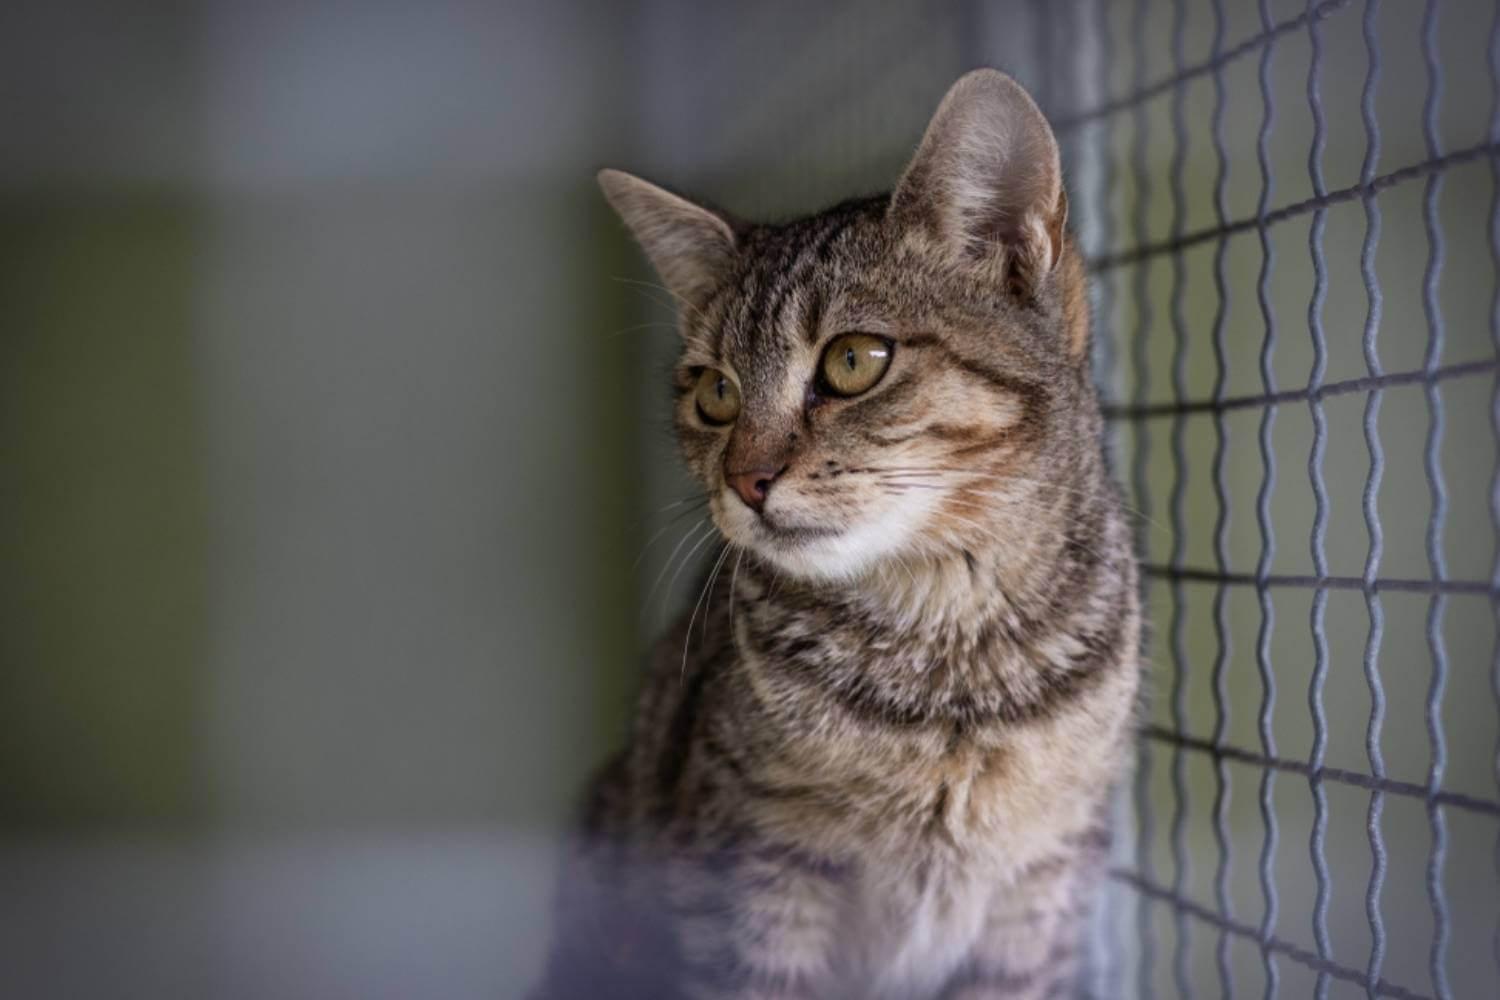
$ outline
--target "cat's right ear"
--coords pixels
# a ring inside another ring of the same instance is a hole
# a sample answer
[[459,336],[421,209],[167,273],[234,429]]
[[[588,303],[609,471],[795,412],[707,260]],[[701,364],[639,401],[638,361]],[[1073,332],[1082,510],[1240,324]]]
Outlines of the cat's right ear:
[[736,235],[730,223],[718,214],[633,175],[612,168],[599,171],[598,181],[605,195],[643,249],[654,268],[671,293],[689,304],[698,305],[716,287],[730,269],[736,252]]

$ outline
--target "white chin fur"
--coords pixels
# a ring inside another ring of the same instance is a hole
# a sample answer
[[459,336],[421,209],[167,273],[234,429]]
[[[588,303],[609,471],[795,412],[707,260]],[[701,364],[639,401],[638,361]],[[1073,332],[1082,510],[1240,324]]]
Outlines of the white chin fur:
[[[880,509],[861,513],[852,521],[844,521],[841,514],[834,522],[843,521],[843,530],[837,534],[797,540],[780,540],[767,533],[757,515],[727,490],[721,497],[719,520],[722,532],[734,543],[745,546],[790,576],[821,582],[835,582],[855,579],[907,548],[935,500],[934,491],[925,491],[922,497],[903,497],[899,502],[882,504]],[[772,504],[768,511],[772,518],[791,516]]]

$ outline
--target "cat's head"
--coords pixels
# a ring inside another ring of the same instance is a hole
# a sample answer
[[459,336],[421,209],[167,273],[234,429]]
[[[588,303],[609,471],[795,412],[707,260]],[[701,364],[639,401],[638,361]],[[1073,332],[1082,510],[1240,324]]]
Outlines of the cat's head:
[[748,225],[619,171],[604,170],[599,182],[679,304],[683,350],[675,370],[676,424],[687,465],[706,488],[713,518],[725,537],[795,577],[843,580],[914,558],[990,549],[1024,537],[1070,504],[1060,488],[1096,448],[1097,411],[1087,373],[1088,321],[1081,261],[1065,233],[1066,210],[1057,144],[1042,114],[1020,85],[997,71],[980,69],[961,78],[946,95],[894,192],[782,225]]

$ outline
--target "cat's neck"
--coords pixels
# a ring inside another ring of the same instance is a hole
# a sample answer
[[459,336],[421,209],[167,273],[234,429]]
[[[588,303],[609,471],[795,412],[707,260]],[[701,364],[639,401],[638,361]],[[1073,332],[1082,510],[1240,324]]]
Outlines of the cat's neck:
[[873,616],[883,619],[899,630],[947,631],[957,628],[970,628],[999,614],[1029,591],[1025,571],[1012,554],[979,547],[935,553],[903,556],[884,561],[862,577],[846,585],[846,598],[869,608]]
[[824,607],[854,614],[890,633],[922,633],[933,635],[980,631],[993,622],[1033,614],[1038,597],[1046,588],[1046,578],[1057,571],[1066,539],[1032,535],[1025,546],[990,544],[919,553],[905,553],[885,559],[852,579],[815,582],[792,579],[763,566],[747,576],[743,595],[751,600],[804,609]]
[[1069,697],[1133,640],[1128,633],[1134,589],[1128,534],[1121,520],[1107,518],[1102,536],[1085,544],[1067,534],[1026,572],[999,572],[1000,559],[1015,553],[993,550],[939,554],[837,584],[813,583],[781,577],[759,561],[742,573],[725,621],[746,680],[767,720],[799,732],[829,706],[872,725],[1003,725],[1047,711],[1052,699]]

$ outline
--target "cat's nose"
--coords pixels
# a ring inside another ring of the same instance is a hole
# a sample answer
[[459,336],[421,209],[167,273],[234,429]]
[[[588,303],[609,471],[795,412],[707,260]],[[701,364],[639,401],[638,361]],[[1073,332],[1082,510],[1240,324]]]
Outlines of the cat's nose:
[[731,488],[736,492],[747,505],[758,512],[762,509],[773,481],[785,470],[786,466],[776,468],[768,466],[744,471],[727,473],[726,479]]

